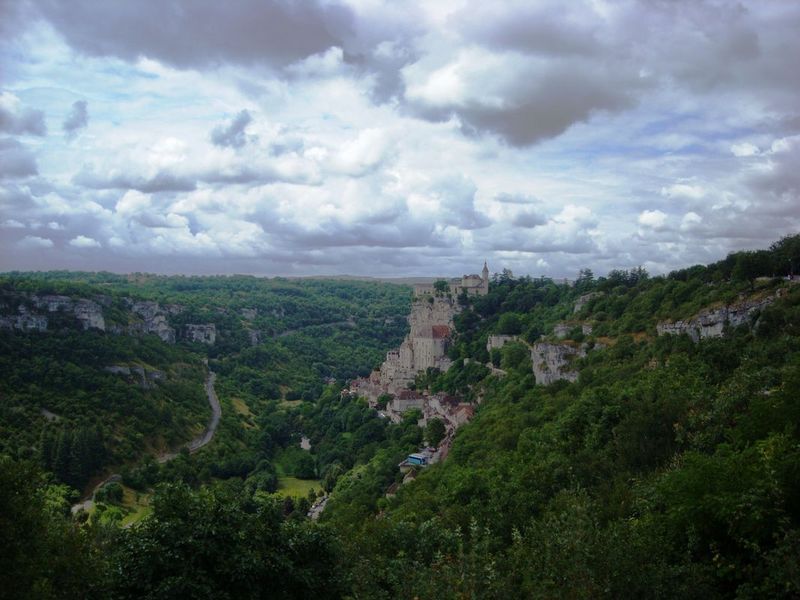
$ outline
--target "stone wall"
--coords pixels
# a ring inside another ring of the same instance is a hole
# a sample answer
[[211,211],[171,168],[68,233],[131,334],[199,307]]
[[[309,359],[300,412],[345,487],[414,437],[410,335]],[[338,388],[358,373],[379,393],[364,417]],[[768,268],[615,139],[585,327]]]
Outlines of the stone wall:
[[487,351],[492,352],[490,351],[496,348],[502,348],[506,344],[513,341],[517,340],[517,336],[515,335],[493,334],[488,336],[487,343]]

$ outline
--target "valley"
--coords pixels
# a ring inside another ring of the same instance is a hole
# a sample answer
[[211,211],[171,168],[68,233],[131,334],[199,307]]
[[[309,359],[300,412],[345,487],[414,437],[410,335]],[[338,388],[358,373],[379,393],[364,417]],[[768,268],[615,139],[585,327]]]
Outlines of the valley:
[[[68,596],[110,597],[213,594],[217,597],[263,597],[263,589],[283,597],[554,597],[669,597],[790,596],[800,589],[791,557],[798,555],[800,445],[800,284],[787,267],[798,261],[796,236],[773,244],[765,272],[741,273],[742,253],[710,265],[652,277],[640,268],[596,278],[584,270],[573,283],[498,274],[428,284],[415,288],[377,282],[138,277],[97,274],[12,274],[1,277],[2,306],[0,487],[5,508],[39,541],[26,586],[55,585]],[[74,546],[73,560],[53,561],[52,555],[63,544]],[[82,493],[95,501],[70,511]],[[4,529],[13,540],[23,530]]]

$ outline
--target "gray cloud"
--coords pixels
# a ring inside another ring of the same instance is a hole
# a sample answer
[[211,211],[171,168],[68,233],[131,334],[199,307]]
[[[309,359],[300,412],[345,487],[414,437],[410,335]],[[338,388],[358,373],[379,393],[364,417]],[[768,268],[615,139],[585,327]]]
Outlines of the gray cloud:
[[35,158],[32,153],[16,140],[11,138],[0,138],[0,179],[13,179],[29,177],[38,174],[37,164]]
[[532,210],[528,210],[519,213],[515,216],[512,222],[514,226],[525,228],[533,228],[538,227],[547,223],[547,218],[539,213]]
[[160,171],[151,177],[133,174],[117,174],[109,176],[102,176],[89,169],[84,169],[73,178],[73,183],[88,188],[100,190],[109,189],[120,189],[124,190],[131,189],[145,193],[166,192],[181,192],[192,191],[196,189],[196,182],[192,179],[164,171]]
[[17,135],[28,135],[42,136],[46,135],[47,131],[44,119],[44,111],[27,108],[23,108],[17,112],[13,112],[0,104],[0,132]]
[[462,229],[471,230],[487,228],[492,222],[488,216],[476,209],[474,203],[477,187],[473,181],[463,176],[451,176],[439,179],[430,189],[432,193],[439,201],[443,212],[442,219],[445,224],[454,225]]
[[88,103],[84,100],[74,101],[70,112],[63,123],[62,127],[68,139],[74,138],[81,129],[85,128],[88,124]]
[[242,148],[248,141],[245,132],[246,128],[252,121],[252,117],[247,110],[242,110],[237,114],[227,126],[220,125],[214,128],[210,135],[211,142],[215,145],[222,147]]
[[511,50],[548,56],[579,55],[597,54],[603,48],[597,33],[599,23],[590,22],[592,11],[590,7],[574,1],[570,3],[546,4],[522,3],[512,7],[497,3],[483,3],[460,10],[451,20],[463,37],[499,50]]
[[349,8],[335,1],[288,2],[277,0],[245,0],[233,3],[223,3],[216,0],[178,0],[167,3],[149,0],[125,0],[108,3],[91,0],[76,0],[67,4],[56,0],[36,0],[40,11],[74,48],[91,55],[113,55],[128,60],[146,56],[182,68],[200,68],[228,63],[285,65],[340,44],[351,29],[353,14]]

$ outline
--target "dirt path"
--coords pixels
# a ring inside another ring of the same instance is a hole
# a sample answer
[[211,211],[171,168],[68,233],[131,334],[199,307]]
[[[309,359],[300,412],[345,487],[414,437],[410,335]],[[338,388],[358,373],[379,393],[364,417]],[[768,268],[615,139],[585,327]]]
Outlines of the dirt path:
[[[217,429],[221,418],[221,407],[214,388],[216,374],[209,370],[205,385],[207,398],[212,410],[212,416],[205,430],[201,435],[184,445],[191,454],[205,446],[212,440]],[[71,509],[73,514],[82,509],[87,511],[91,508],[96,492],[107,483],[121,481],[121,476],[115,473],[110,475],[94,487],[89,498],[77,504],[73,505]],[[163,464],[175,458],[180,454],[180,450],[161,453],[156,458],[157,462]]]

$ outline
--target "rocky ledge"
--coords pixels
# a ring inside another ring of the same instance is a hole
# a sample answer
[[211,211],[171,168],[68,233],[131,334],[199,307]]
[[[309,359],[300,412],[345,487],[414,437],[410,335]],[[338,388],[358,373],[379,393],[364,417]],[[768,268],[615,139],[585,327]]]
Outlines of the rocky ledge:
[[735,327],[743,325],[750,325],[753,316],[771,304],[783,294],[784,290],[779,290],[775,294],[761,298],[744,300],[733,304],[703,310],[690,319],[673,321],[665,321],[657,324],[657,335],[675,335],[688,334],[694,342],[707,338],[721,337],[726,326]]

